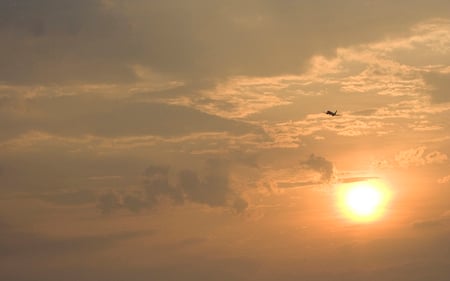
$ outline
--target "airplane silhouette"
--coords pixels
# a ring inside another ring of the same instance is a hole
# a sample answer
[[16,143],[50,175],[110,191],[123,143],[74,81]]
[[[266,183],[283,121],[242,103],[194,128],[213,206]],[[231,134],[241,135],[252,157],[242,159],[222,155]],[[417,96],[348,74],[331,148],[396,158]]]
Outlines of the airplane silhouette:
[[334,112],[333,112],[329,110],[328,109],[325,113],[332,116],[340,116],[337,114],[337,110]]

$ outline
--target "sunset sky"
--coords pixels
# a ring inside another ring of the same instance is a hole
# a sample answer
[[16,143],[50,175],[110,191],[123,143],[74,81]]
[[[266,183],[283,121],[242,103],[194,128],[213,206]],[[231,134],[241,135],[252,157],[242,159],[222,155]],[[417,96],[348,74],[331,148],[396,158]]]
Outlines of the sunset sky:
[[[334,281],[390,281],[450,280],[450,1],[438,0],[415,1],[359,0],[239,0],[148,0],[0,0],[0,281],[144,281],[148,280],[181,281],[215,280],[220,281]],[[325,115],[326,110],[337,111],[337,116]]]

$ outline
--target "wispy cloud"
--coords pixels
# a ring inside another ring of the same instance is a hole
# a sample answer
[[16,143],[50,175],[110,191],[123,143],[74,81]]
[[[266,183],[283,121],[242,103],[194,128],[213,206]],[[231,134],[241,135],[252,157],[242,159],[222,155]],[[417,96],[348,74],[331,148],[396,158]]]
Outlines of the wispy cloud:
[[190,106],[205,112],[227,118],[244,118],[270,108],[290,104],[293,97],[300,96],[316,95],[320,93],[307,90],[306,86],[310,83],[304,76],[289,76],[261,77],[249,77],[241,76],[233,77],[216,85],[214,89],[204,90],[200,91],[196,96],[186,97],[180,97],[169,101],[169,103]]
[[429,164],[437,164],[442,163],[448,160],[448,156],[443,153],[438,151],[434,151],[426,152],[426,146],[421,146],[414,148],[402,151],[401,151],[395,156],[395,160],[400,167],[421,166]]
[[450,182],[450,175],[448,175],[443,177],[442,177],[437,180],[438,183],[441,184],[445,184],[449,182]]
[[[444,20],[421,23],[412,28],[409,35],[351,47],[338,49],[333,57],[316,56],[311,59],[308,69],[303,73],[297,75],[259,78],[241,76],[232,78],[220,84],[213,91],[204,91],[197,100],[190,98],[179,103],[213,114],[228,118],[249,119],[255,124],[259,124],[273,138],[273,146],[290,147],[298,147],[302,136],[328,131],[344,136],[385,135],[393,132],[404,126],[408,126],[418,132],[440,131],[445,128],[427,119],[450,110],[447,104],[432,104],[429,97],[429,83],[423,74],[431,71],[446,71],[444,66],[437,65],[431,66],[408,60],[398,55],[399,51],[406,49],[421,56],[424,46],[436,46],[430,50],[442,58],[450,56],[440,38],[447,38],[450,33],[449,23]],[[320,114],[309,113],[302,119],[297,118],[284,122],[259,121],[251,118],[254,114],[276,107],[301,106],[296,99],[300,96],[318,96],[323,100],[333,95],[323,89],[332,88],[337,99],[346,99],[345,95],[361,95],[378,106],[370,114],[360,115],[361,109],[341,111],[342,116],[331,121]],[[386,96],[385,102],[380,102],[379,95]]]
[[219,154],[234,151],[240,149],[244,149],[253,150],[259,147],[268,146],[270,139],[261,135],[252,133],[241,135],[236,135],[224,132],[198,133],[175,137],[164,137],[151,135],[145,136],[109,137],[102,137],[90,135],[85,135],[77,137],[65,137],[38,131],[32,131],[27,133],[0,143],[3,153],[37,152],[52,148],[60,150],[74,155],[78,154],[91,153],[99,155],[110,153],[118,153],[134,151],[139,151],[146,148],[152,148],[156,149],[164,147],[167,151],[176,150],[181,153],[202,154]]

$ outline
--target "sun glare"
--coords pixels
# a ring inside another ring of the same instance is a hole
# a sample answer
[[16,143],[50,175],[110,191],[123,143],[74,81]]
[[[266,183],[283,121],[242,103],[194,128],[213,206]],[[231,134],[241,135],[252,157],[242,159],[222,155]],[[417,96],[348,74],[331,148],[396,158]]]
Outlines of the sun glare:
[[362,222],[370,222],[379,219],[384,213],[386,204],[390,196],[390,194],[385,184],[380,181],[371,180],[357,183],[343,185],[339,186],[339,205],[345,216],[353,221]]

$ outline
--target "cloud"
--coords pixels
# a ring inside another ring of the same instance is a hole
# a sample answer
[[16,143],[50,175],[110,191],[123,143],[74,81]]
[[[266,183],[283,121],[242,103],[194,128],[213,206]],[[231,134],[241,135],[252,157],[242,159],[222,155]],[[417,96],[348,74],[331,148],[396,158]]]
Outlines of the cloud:
[[304,168],[310,169],[315,171],[319,173],[320,175],[320,179],[325,182],[330,182],[334,177],[334,168],[333,163],[323,157],[314,155],[315,154],[311,154],[307,160],[301,163]]
[[277,187],[282,189],[299,188],[312,187],[317,185],[321,183],[320,181],[304,181],[302,182],[277,182]]
[[217,84],[213,89],[204,89],[194,96],[183,96],[169,101],[174,104],[186,105],[207,113],[231,119],[236,119],[245,118],[260,112],[271,108],[290,104],[293,97],[301,95],[317,95],[317,93],[303,90],[301,89],[307,86],[310,81],[306,77],[289,75],[284,76],[266,77],[257,77],[235,76]]
[[181,171],[178,176],[179,184],[188,199],[194,202],[198,202],[206,204],[210,206],[223,206],[227,204],[229,197],[233,197],[233,201],[232,205],[242,210],[244,200],[235,194],[231,188],[230,184],[229,169],[228,164],[216,159],[211,159],[207,161],[206,166],[207,166],[205,175],[202,180],[198,175],[188,170]]
[[170,175],[171,171],[167,166],[152,165],[146,168],[144,172],[144,180],[142,188],[136,192],[109,192],[99,196],[97,206],[102,212],[106,214],[119,209],[125,208],[134,212],[138,212],[145,208],[153,208],[159,206],[162,200],[167,200],[171,203],[177,205],[182,205],[188,202],[201,204],[211,207],[222,207],[229,208],[235,212],[240,213],[246,210],[248,206],[248,202],[232,187],[230,180],[230,172],[227,163],[221,160],[215,159],[210,159],[205,163],[206,169],[201,173],[189,169],[185,169],[177,172],[173,180]]
[[145,169],[144,174],[144,184],[145,200],[150,207],[157,205],[160,197],[166,197],[177,203],[183,203],[184,199],[184,195],[182,191],[178,186],[174,185],[169,182],[169,167],[152,165]]
[[440,178],[436,181],[440,184],[444,184],[450,182],[450,175],[446,175],[448,176],[445,176],[441,178]]
[[[326,104],[335,105],[343,115],[330,121],[321,113],[325,108],[316,107],[314,102],[310,102],[310,107],[299,116],[298,109],[303,108],[304,98],[297,100],[291,96],[290,105],[281,105],[277,117],[284,116],[286,121],[264,120],[263,127],[279,146],[292,147],[299,144],[299,137],[330,131],[342,136],[360,137],[370,135],[381,136],[390,134],[406,126],[419,133],[436,131],[442,133],[445,127],[433,121],[450,110],[448,104],[430,102],[428,93],[431,86],[426,80],[427,73],[449,73],[445,62],[450,62],[449,49],[445,43],[450,36],[450,26],[448,20],[430,20],[419,23],[412,27],[409,34],[380,41],[337,49],[334,57],[316,56],[312,58],[308,71],[297,76],[294,80],[301,84],[300,90],[304,90],[313,85],[317,92],[322,94],[321,99],[327,98]],[[429,52],[433,57],[440,58],[435,64],[430,66],[427,60]],[[417,60],[407,60],[401,56],[406,49],[411,52],[411,56]],[[360,108],[361,104],[371,103],[371,109]],[[295,114],[286,114],[292,109],[296,109]],[[379,99],[379,95],[383,95],[384,99]],[[327,93],[324,88],[334,93]],[[353,107],[350,102],[359,106]],[[308,81],[307,85],[302,83]],[[307,115],[302,119],[298,118]]]
[[26,101],[24,105],[30,113],[17,116],[7,115],[0,122],[3,127],[8,129],[2,130],[0,137],[6,138],[33,130],[64,136],[76,136],[89,135],[110,137],[147,135],[166,136],[178,136],[198,132],[220,132],[227,131],[238,134],[247,133],[258,129],[254,126],[236,121],[226,119],[204,113],[197,110],[181,106],[153,103],[113,100],[92,96],[65,96],[61,97],[45,97]]
[[350,113],[345,112],[338,119],[331,120],[322,113],[316,113],[307,115],[305,119],[296,121],[292,121],[271,123],[263,123],[264,130],[273,140],[272,146],[277,147],[298,147],[306,136],[310,136],[317,137],[313,134],[327,132],[332,132],[340,136],[353,137],[362,137],[368,135],[374,135],[376,136],[383,135],[390,131],[392,124],[377,119],[377,117],[370,116],[365,118],[353,115]]
[[412,124],[408,125],[408,127],[415,131],[423,131],[421,132],[430,131],[435,131],[442,130],[443,128],[442,126],[434,124],[428,120],[419,120],[417,121],[416,121]]
[[433,151],[425,155],[425,161],[427,164],[442,163],[448,160],[448,158],[447,154],[437,151]]
[[[126,39],[131,39],[127,20],[112,11],[107,9],[98,0],[87,0],[74,2],[66,0],[60,1],[45,0],[38,2],[0,1],[0,16],[2,20],[0,24],[0,36],[9,38],[8,44],[3,44],[0,48],[0,57],[5,64],[0,71],[3,81],[10,83],[27,84],[72,83],[76,81],[107,82],[117,81],[128,82],[137,79],[126,62],[131,62],[132,52],[123,52],[128,44]],[[42,50],[37,52],[32,50]]]
[[[138,213],[143,209],[147,207],[148,207],[148,203],[141,196],[134,194],[125,194],[123,198],[123,202],[122,206],[127,209],[131,211],[131,212]],[[116,208],[118,207],[117,205]]]
[[[250,133],[242,135],[237,135],[226,132],[212,132],[196,133],[180,136],[166,137],[150,135],[139,136],[111,137],[104,137],[88,135],[67,137],[36,131],[32,131],[27,133],[0,143],[3,153],[28,153],[33,152],[39,154],[43,154],[48,153],[50,148],[60,151],[61,153],[76,154],[95,153],[99,154],[110,153],[119,153],[128,152],[142,153],[142,149],[147,149],[147,153],[155,150],[161,153],[161,149],[168,151],[183,148],[182,153],[186,152],[194,154],[212,154],[223,153],[236,150],[236,145],[238,142],[241,148],[263,146],[268,144],[270,139],[255,133]],[[91,174],[89,177],[90,180],[102,181]],[[115,176],[119,178],[109,178],[110,180],[115,179],[120,179],[120,176]]]
[[98,197],[97,207],[100,209],[103,214],[109,214],[122,206],[120,195],[115,192],[109,192],[103,194]]
[[370,176],[362,176],[358,177],[344,177],[339,179],[339,182],[345,183],[349,183],[360,182],[369,180],[374,179],[378,179],[378,177]]
[[[4,63],[0,73],[3,80],[12,83],[67,83],[75,81],[129,82],[138,79],[130,66],[138,62],[157,71],[186,79],[223,78],[230,74],[256,76],[267,76],[298,72],[311,56],[317,54],[332,54],[338,46],[346,46],[374,40],[398,32],[413,23],[431,16],[449,16],[446,7],[439,0],[431,0],[426,4],[401,1],[394,4],[389,1],[336,3],[332,2],[250,1],[247,6],[238,1],[229,1],[212,5],[207,1],[124,1],[120,0],[106,1],[95,0],[73,1],[65,0],[59,1],[45,0],[38,3],[30,2],[2,1],[0,5],[1,14],[0,35],[9,39],[0,48],[0,58]],[[403,12],[405,3],[409,5],[408,13]]]
[[438,151],[434,151],[426,153],[426,146],[421,146],[414,148],[402,151],[401,151],[395,156],[395,160],[401,167],[420,166],[431,164],[437,164],[442,163],[448,160],[448,156],[445,154]]
[[[78,190],[91,191],[95,194],[115,188],[133,186],[138,182],[141,173],[137,172],[144,169],[148,163],[147,159],[152,159],[156,162],[165,163],[173,167],[180,165],[188,167],[191,162],[200,162],[207,158],[224,157],[229,157],[233,159],[232,169],[237,162],[247,166],[256,165],[256,160],[246,159],[252,152],[268,141],[255,134],[235,135],[226,132],[208,133],[196,133],[183,136],[168,137],[146,136],[116,137],[77,136],[65,137],[37,132],[31,132],[16,138],[0,143],[1,166],[5,170],[1,176],[3,189],[13,192],[30,192],[32,196],[37,196],[41,199],[58,203],[56,197],[63,197]],[[176,179],[175,167],[171,172]],[[42,165],[42,159],[46,160],[46,165]]]
[[[441,73],[444,68],[438,65],[432,67],[403,61],[396,55],[401,50],[408,49],[422,55],[422,45],[431,46],[432,52],[444,58],[448,55],[438,48],[442,42],[437,39],[450,32],[446,21],[429,20],[415,25],[407,35],[379,41],[339,47],[332,57],[318,54],[308,58],[307,69],[290,74],[280,73],[270,76],[230,73],[219,79],[210,79],[185,80],[155,67],[147,60],[135,61],[128,66],[139,80],[132,82],[103,82],[63,83],[39,85],[4,85],[0,87],[5,93],[5,100],[0,101],[4,108],[0,115],[0,126],[7,128],[0,133],[0,138],[6,139],[34,131],[76,137],[92,135],[110,138],[151,136],[176,136],[202,132],[229,132],[233,134],[256,133],[269,142],[261,142],[261,147],[298,147],[301,141],[300,137],[318,132],[330,131],[342,136],[386,135],[406,123],[417,132],[440,130],[445,128],[424,121],[421,115],[431,116],[448,110],[449,106],[430,104],[423,93],[429,86],[424,81],[427,72]],[[365,95],[352,96],[353,104],[371,101],[381,106],[372,112],[359,108],[347,111],[337,120],[328,120],[316,112],[322,111],[314,97],[326,94],[327,102],[339,105],[348,99],[348,93],[361,93]],[[171,13],[165,5],[139,3],[135,4],[116,3],[111,10],[100,3],[94,4],[94,12],[101,11],[113,17],[119,17],[118,25],[126,24],[130,18],[120,13],[142,13],[135,8],[142,4],[144,11],[153,5],[165,12]],[[267,111],[279,107],[277,117],[288,121],[265,120]],[[391,99],[397,101],[400,95],[411,100],[387,104]],[[303,107],[305,97],[312,98],[311,106]],[[146,19],[136,19],[135,25],[144,24]],[[32,98],[15,98],[17,93]],[[382,103],[377,96],[381,94],[386,96]],[[130,8],[123,11],[113,11],[119,7]],[[401,118],[400,122],[393,122],[391,118]],[[260,12],[273,13],[264,8]],[[84,108],[80,112],[73,108]],[[69,121],[72,125],[66,126]]]
[[444,103],[450,101],[450,73],[428,72],[430,73],[424,73],[424,78],[426,82],[430,87],[430,91],[433,102],[438,103]]
[[231,207],[235,212],[239,214],[242,213],[248,209],[249,205],[248,201],[243,198],[244,197],[238,196],[234,196],[234,199],[232,200]]
[[89,180],[98,181],[105,181],[114,180],[118,180],[122,178],[121,176],[116,176],[110,175],[112,176],[107,175],[109,176],[92,176],[88,177]]

